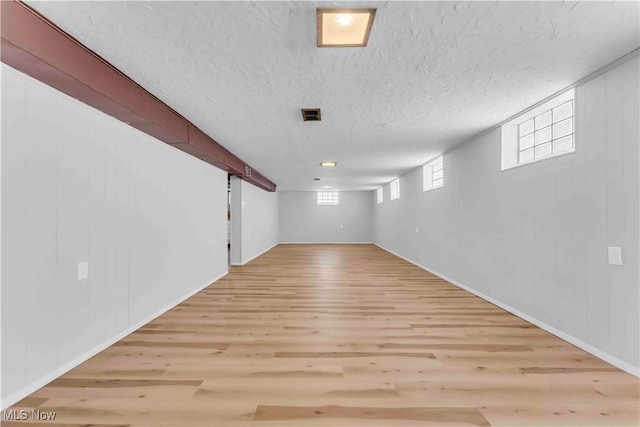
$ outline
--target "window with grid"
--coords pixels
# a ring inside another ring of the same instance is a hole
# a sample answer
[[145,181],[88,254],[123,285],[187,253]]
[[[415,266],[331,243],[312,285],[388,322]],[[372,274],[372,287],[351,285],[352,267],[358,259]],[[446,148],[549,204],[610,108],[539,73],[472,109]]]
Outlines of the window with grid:
[[423,191],[425,191],[441,187],[443,187],[444,183],[443,166],[443,155],[438,157],[427,164],[423,167]]
[[339,192],[331,192],[321,191],[317,193],[317,205],[339,205]]
[[383,201],[383,187],[381,187],[376,190],[377,203],[382,203]]
[[504,170],[545,159],[575,152],[576,140],[575,130],[574,89],[571,89],[529,110],[506,123],[502,127],[502,170]]
[[390,199],[393,200],[398,199],[400,196],[400,182],[398,178],[390,183]]
[[520,124],[518,128],[519,132],[518,163],[522,163],[537,159],[543,158],[561,152],[573,150],[574,123],[573,100],[570,100],[555,108],[548,110],[543,113]]

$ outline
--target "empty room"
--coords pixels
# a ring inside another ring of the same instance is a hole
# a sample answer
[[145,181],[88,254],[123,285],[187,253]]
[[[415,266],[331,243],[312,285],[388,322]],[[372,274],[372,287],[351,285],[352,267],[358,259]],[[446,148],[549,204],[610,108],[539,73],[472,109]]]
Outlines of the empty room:
[[379,1],[357,2],[271,1],[61,1],[1,0],[0,426],[257,426],[369,426],[640,426],[640,3],[636,1]]

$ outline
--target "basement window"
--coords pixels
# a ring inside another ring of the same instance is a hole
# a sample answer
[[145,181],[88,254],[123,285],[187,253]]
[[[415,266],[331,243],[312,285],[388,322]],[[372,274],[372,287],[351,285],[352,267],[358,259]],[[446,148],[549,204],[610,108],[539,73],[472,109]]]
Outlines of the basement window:
[[335,191],[334,192],[319,191],[317,194],[317,205],[339,205],[339,192]]
[[394,200],[399,198],[400,196],[400,181],[401,180],[397,179],[395,180],[390,182],[390,200]]
[[376,194],[377,202],[378,204],[383,202],[383,187],[381,187],[376,190]]
[[431,190],[437,188],[443,187],[444,183],[443,166],[443,156],[440,156],[428,163],[423,167],[423,191]]
[[575,125],[574,90],[572,89],[542,104],[519,116],[502,126],[502,170],[508,169],[541,160],[575,152]]

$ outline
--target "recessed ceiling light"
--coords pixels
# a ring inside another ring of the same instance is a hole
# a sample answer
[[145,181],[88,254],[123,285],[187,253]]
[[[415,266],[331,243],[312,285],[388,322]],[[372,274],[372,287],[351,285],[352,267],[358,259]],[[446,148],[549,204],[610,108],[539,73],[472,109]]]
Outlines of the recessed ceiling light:
[[352,14],[348,13],[341,13],[336,16],[336,20],[339,25],[344,26],[350,25],[353,22],[354,18]]
[[329,186],[323,186],[320,188],[325,189],[330,189],[333,187]]
[[371,9],[317,9],[317,47],[366,47],[376,12],[375,8]]
[[337,166],[337,162],[322,162],[320,163],[321,167],[335,167]]

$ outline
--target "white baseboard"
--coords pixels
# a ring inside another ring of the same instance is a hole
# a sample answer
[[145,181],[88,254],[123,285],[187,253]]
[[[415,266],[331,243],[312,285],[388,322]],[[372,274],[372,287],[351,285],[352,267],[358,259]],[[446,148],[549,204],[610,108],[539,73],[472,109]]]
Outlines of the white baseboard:
[[81,355],[66,363],[52,372],[38,379],[3,399],[0,403],[0,410],[4,410],[13,405],[21,400],[92,357],[125,337],[184,301],[222,278],[229,273],[226,272],[208,281],[194,290],[189,292],[171,303],[158,310],[144,319],[138,322]]
[[376,246],[441,278],[483,299],[515,315],[562,339],[620,369],[636,377],[640,377],[640,368],[621,360],[614,356],[587,343],[564,332],[550,325],[499,301],[457,281],[409,259],[376,243]]
[[240,266],[245,265],[250,262],[256,258],[260,256],[277,246],[280,243],[275,243],[275,244],[259,253],[255,255],[249,259],[241,263],[233,263],[232,261],[231,265],[236,266]]
[[375,243],[373,242],[280,242],[280,244],[297,245],[306,245],[315,244],[319,245],[324,244],[339,245],[343,244],[356,245],[362,244],[360,245],[375,245]]

